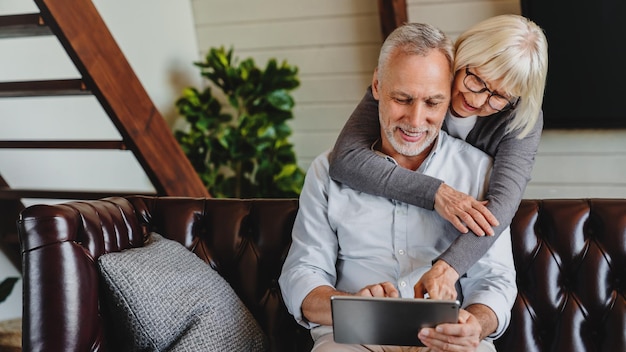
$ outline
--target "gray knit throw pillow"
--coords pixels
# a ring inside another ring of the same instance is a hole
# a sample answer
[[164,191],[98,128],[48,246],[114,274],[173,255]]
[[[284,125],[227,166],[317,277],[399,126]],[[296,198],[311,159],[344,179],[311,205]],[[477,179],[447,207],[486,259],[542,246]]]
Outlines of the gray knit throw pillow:
[[266,339],[258,324],[228,283],[207,264],[180,244],[153,233],[150,242],[143,247],[102,255],[98,262],[104,285],[104,297],[103,302],[105,314],[115,325],[115,331],[108,331],[108,339],[116,350],[137,351],[266,351]]

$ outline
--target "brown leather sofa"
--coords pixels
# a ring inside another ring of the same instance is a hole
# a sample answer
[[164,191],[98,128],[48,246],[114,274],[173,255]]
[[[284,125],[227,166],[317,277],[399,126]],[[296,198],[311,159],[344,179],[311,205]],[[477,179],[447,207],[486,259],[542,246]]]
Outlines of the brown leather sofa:
[[[95,259],[102,254],[142,245],[144,236],[153,231],[180,242],[215,268],[233,287],[267,334],[273,351],[309,351],[312,344],[308,332],[296,324],[283,305],[277,280],[290,243],[290,231],[298,206],[297,200],[254,200],[204,199],[131,196],[50,206],[40,205],[29,207],[22,212],[18,224],[22,248],[24,289],[23,336],[23,351],[107,351],[106,330],[116,322],[106,321],[99,309],[99,279]],[[626,351],[626,199],[572,199],[568,200],[524,200],[512,225],[513,248],[518,278],[519,294],[513,310],[512,322],[506,333],[496,344],[500,351]]]

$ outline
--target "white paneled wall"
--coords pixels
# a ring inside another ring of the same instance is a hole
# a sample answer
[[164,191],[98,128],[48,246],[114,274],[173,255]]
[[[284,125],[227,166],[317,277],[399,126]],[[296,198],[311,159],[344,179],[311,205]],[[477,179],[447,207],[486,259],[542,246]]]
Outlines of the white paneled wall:
[[626,198],[626,130],[580,130],[566,131],[544,130],[531,181],[525,194],[526,198],[600,197],[613,198]]
[[[233,46],[239,58],[253,57],[259,65],[263,66],[269,57],[284,59],[300,68],[301,87],[294,92],[296,103],[292,140],[301,166],[306,169],[316,155],[331,147],[342,126],[370,83],[372,70],[375,66],[381,39],[376,0],[282,0],[248,1],[191,0],[201,55],[211,46]],[[546,130],[543,135],[531,181],[525,194],[526,198],[620,197],[626,196],[626,131],[570,131]],[[478,21],[495,15],[509,13],[520,14],[519,0],[407,0],[409,20],[416,22],[429,22],[439,27],[454,39],[464,30]]]
[[296,103],[294,111],[295,119],[291,122],[294,132],[292,140],[300,165],[306,169],[314,157],[332,146],[341,128],[369,85],[381,42],[377,2],[372,0],[330,0],[308,1],[279,0],[265,1],[230,1],[196,0],[192,2],[197,29],[199,47],[203,56],[210,47],[233,47],[235,55],[242,59],[253,56],[258,66],[264,67],[269,58],[276,58],[280,61],[284,60],[298,67],[301,86],[293,92]]
[[492,0],[407,0],[407,4],[409,16],[409,20],[413,22],[427,22],[436,25],[448,34],[451,38],[455,38],[462,32],[470,26],[486,18],[501,14],[509,13],[520,14],[519,1],[507,0],[502,0],[498,1]]

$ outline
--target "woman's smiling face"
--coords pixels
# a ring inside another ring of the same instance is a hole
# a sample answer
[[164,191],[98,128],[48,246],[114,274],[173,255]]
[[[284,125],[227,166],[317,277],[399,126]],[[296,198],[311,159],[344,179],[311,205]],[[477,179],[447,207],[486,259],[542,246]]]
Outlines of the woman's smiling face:
[[[480,117],[488,116],[500,111],[492,108],[488,102],[488,99],[493,99],[490,94],[494,93],[500,96],[506,97],[507,100],[513,101],[514,97],[509,97],[503,92],[506,91],[502,85],[501,80],[488,81],[477,78],[484,83],[486,89],[482,92],[478,93],[472,92],[466,85],[464,81],[468,75],[465,68],[457,71],[452,85],[451,100],[450,108],[453,115],[457,117],[466,117],[476,115]],[[480,72],[477,68],[467,69],[476,77],[480,77]]]

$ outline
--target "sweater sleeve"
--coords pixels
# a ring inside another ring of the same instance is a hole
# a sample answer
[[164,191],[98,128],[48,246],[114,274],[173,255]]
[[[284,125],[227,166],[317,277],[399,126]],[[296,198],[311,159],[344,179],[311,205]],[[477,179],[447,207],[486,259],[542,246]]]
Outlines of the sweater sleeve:
[[[330,157],[330,175],[332,179],[345,184],[354,189],[367,193],[394,199],[430,210],[434,210],[434,196],[443,181],[420,173],[414,172],[388,162],[371,150],[372,143],[380,137],[380,125],[378,119],[378,102],[373,98],[371,86],[344,126],[336,142]],[[531,174],[543,127],[543,115],[542,112],[532,131],[522,139],[518,139],[515,132],[507,133],[493,150],[468,140],[472,144],[494,156],[494,164],[487,195],[489,202],[487,207],[501,224],[493,228],[495,236],[477,236],[471,230],[462,236],[451,223],[446,222],[447,230],[460,235],[438,259],[448,262],[461,276],[485,254],[502,232],[509,226],[522,198]],[[494,131],[483,131],[483,135],[492,135]],[[494,126],[482,126],[489,129]]]
[[[487,207],[498,220],[500,224],[493,228],[495,236],[477,236],[471,231],[464,235],[458,237],[438,259],[444,260],[450,265],[462,276],[472,265],[482,257],[506,228],[510,225],[524,194],[525,189],[530,179],[543,127],[543,115],[542,111],[532,131],[522,139],[516,138],[517,133],[513,132],[506,134],[498,144],[493,155],[494,163],[487,194],[488,203]],[[457,231],[450,223],[446,223],[450,231]]]
[[354,189],[367,193],[388,198],[394,199],[430,210],[434,209],[434,197],[442,182],[441,180],[406,169],[389,162],[371,150],[371,146],[380,136],[380,126],[378,116],[378,103],[374,98],[370,87],[365,95],[348,120],[340,133],[330,156],[330,175],[332,179],[345,184]]

